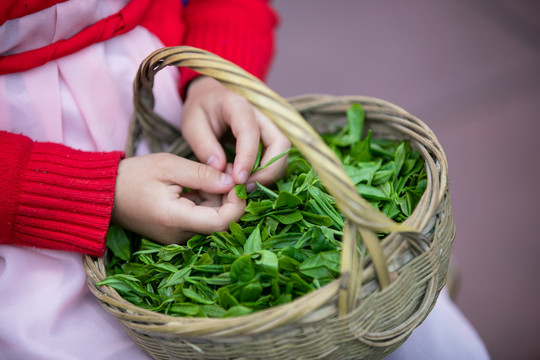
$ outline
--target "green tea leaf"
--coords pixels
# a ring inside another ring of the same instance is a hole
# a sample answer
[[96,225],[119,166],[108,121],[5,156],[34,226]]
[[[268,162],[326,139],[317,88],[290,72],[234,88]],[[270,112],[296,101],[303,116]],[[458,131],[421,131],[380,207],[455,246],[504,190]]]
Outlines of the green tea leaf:
[[385,204],[381,210],[384,214],[388,216],[389,218],[394,219],[401,213],[400,209],[397,203],[393,201]]
[[259,281],[256,281],[249,283],[242,288],[240,295],[240,300],[242,303],[247,302],[252,302],[258,300],[262,293],[262,287]]
[[301,212],[303,219],[310,223],[314,225],[329,227],[333,225],[333,221],[330,217],[325,215],[321,215],[305,211],[301,211]]
[[218,297],[218,302],[223,308],[228,309],[235,306],[239,305],[238,301],[235,297],[231,295],[228,288],[226,287],[222,287],[217,290]]
[[273,277],[277,277],[279,273],[278,272],[279,265],[278,264],[278,259],[277,255],[273,252],[268,250],[262,250],[259,252],[260,256],[255,262],[258,266],[262,268],[263,272]]
[[244,255],[239,257],[232,263],[230,271],[230,278],[233,283],[238,283],[242,284],[247,283],[251,281],[255,275],[255,271],[251,261],[251,255]]
[[312,233],[310,243],[311,249],[316,253],[331,250],[335,250],[336,248],[330,240],[326,236],[319,227],[312,228]]
[[274,204],[274,209],[291,208],[295,208],[303,203],[301,198],[293,194],[286,191],[280,191],[276,200]]
[[264,215],[265,213],[273,208],[273,203],[272,201],[267,199],[262,199],[264,200],[256,201],[250,201],[245,210],[248,213],[256,215]]
[[186,268],[181,269],[172,274],[164,281],[160,283],[159,288],[173,286],[181,284],[185,282],[185,278],[190,275],[192,269],[190,267],[186,267]]
[[380,170],[376,171],[373,177],[371,185],[375,186],[388,182],[392,179],[395,172],[392,168],[391,170]]
[[202,277],[190,276],[190,279],[192,279],[203,282],[206,284],[210,285],[223,286],[231,284],[230,275],[228,272],[226,273],[221,273],[217,275],[210,277]]
[[169,309],[169,313],[172,315],[179,315],[196,316],[200,311],[200,306],[195,304],[189,303],[179,303],[181,304],[176,304],[171,306]]
[[202,295],[196,291],[191,288],[182,288],[182,293],[188,298],[196,302],[196,303],[205,304],[213,304],[213,301]]
[[265,164],[262,166],[257,167],[256,169],[251,172],[253,173],[262,170],[267,167],[269,166],[283,157],[288,154],[291,149],[289,147],[289,149],[278,155],[274,157]]
[[363,129],[365,114],[363,107],[359,104],[352,104],[347,111],[347,115],[349,131],[349,135],[351,138],[351,144],[358,142],[361,138],[361,136]]
[[262,243],[259,226],[257,226],[247,239],[244,245],[244,254],[247,254],[257,252],[261,250],[262,248]]
[[245,184],[238,184],[234,186],[235,193],[238,198],[243,199],[247,199],[247,192]]
[[344,221],[342,217],[335,208],[326,197],[321,190],[315,187],[310,187],[308,190],[312,197],[312,199],[308,200],[307,205],[318,214],[323,215],[329,216],[333,221],[335,225],[342,229],[344,224]]
[[280,223],[285,224],[293,224],[302,220],[303,218],[302,213],[299,211],[288,211],[286,212],[277,213],[273,213],[269,216],[271,216],[278,220]]
[[373,178],[378,169],[379,168],[375,166],[365,167],[349,166],[345,166],[345,170],[348,176],[355,185],[361,183],[365,184],[370,185],[373,180]]
[[315,255],[307,259],[299,265],[299,269],[302,274],[318,279],[323,278],[333,278],[339,274],[340,255],[339,251],[330,251],[328,252],[322,252]]
[[174,273],[177,271],[177,267],[169,263],[156,263],[156,264],[149,265],[154,269],[161,272],[169,272]]
[[297,267],[301,263],[296,260],[288,256],[282,255],[281,254],[278,258],[279,270],[287,272],[292,272],[297,271]]
[[309,164],[305,159],[301,158],[296,158],[298,159],[291,160],[286,170],[286,175],[289,176],[299,174],[303,174],[308,172],[311,170],[311,166]]
[[368,199],[381,200],[390,200],[389,196],[382,191],[381,188],[376,187],[363,184],[357,184],[356,187],[357,191],[359,192],[361,196]]
[[158,253],[158,257],[164,261],[169,261],[174,257],[185,252],[191,250],[187,247],[175,244],[171,244],[160,248]]
[[202,305],[200,306],[200,310],[204,315],[206,317],[216,318],[220,318],[224,316],[226,312],[227,311],[220,306],[213,304],[209,305]]
[[372,132],[373,131],[369,130],[365,138],[359,142],[353,143],[350,151],[350,155],[353,160],[351,164],[353,165],[356,163],[371,161],[373,158],[371,150],[371,142]]
[[126,233],[123,228],[117,225],[113,224],[108,229],[106,237],[107,240],[106,243],[107,248],[111,250],[113,254],[122,260],[127,261],[131,258],[131,246],[130,241]]
[[262,156],[263,144],[264,143],[260,142],[259,143],[258,151],[256,157],[251,173],[254,173],[258,167],[259,167]]
[[394,155],[394,159],[396,166],[395,172],[394,175],[394,181],[398,176],[405,161],[406,156],[406,152],[405,143],[401,142],[396,151]]
[[196,234],[187,241],[186,245],[190,248],[192,248],[201,247],[209,242],[210,242],[210,238],[205,235],[201,234]]
[[224,265],[218,264],[203,264],[201,265],[197,265],[193,266],[193,270],[204,273],[209,274],[218,274],[223,273],[225,269]]
[[[109,276],[105,279],[97,283],[97,285],[106,285],[111,287],[120,292],[129,293],[133,288],[133,282],[139,282],[139,280],[134,277],[130,277],[122,276],[125,274],[117,274],[115,275]],[[129,281],[131,278],[131,282]]]
[[305,234],[303,233],[282,232],[282,233],[275,235],[271,237],[263,243],[265,249],[281,249],[287,246],[293,245],[297,243],[300,238]]
[[343,146],[347,146],[356,143],[360,141],[363,128],[364,120],[364,112],[363,107],[359,104],[354,104],[349,107],[347,114],[347,118],[348,122],[346,127],[344,127],[342,131],[335,136],[328,137],[329,142],[336,145]]
[[231,234],[232,234],[239,244],[244,245],[246,238],[241,226],[238,223],[234,222],[230,222],[229,227]]
[[281,251],[280,254],[288,256],[294,259],[300,263],[304,261],[309,257],[306,253],[306,252],[301,250],[297,247],[292,246],[288,246]]
[[253,309],[240,305],[232,307],[223,315],[223,318],[232,317],[236,317],[246,315],[253,312]]
[[257,187],[268,196],[271,198],[276,199],[278,198],[278,194],[277,194],[272,190],[257,182],[256,183]]
[[[209,265],[213,264],[213,260],[211,256],[207,253],[203,253],[198,259],[195,263],[195,266],[202,266]],[[222,265],[217,265],[220,266]]]
[[292,301],[292,297],[290,293],[285,293],[287,294],[282,294],[278,297],[276,301],[274,301],[272,305],[275,306],[276,306],[289,303]]
[[290,280],[293,284],[294,288],[302,294],[305,293],[309,292],[314,289],[304,280],[296,273],[292,273],[290,277]]

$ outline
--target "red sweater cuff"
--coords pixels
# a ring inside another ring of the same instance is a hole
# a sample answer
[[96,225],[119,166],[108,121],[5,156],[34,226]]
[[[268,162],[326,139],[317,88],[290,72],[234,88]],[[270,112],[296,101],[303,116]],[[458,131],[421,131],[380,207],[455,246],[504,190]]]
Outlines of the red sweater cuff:
[[106,234],[110,220],[114,197],[114,190],[118,165],[122,156],[122,152],[86,152],[75,150],[59,144],[37,142],[25,147],[18,169],[11,169],[14,173],[14,182],[19,181],[19,194],[5,194],[11,198],[11,213],[6,217],[12,219],[11,234],[2,233],[2,242],[28,246],[78,252],[101,257],[105,251]]

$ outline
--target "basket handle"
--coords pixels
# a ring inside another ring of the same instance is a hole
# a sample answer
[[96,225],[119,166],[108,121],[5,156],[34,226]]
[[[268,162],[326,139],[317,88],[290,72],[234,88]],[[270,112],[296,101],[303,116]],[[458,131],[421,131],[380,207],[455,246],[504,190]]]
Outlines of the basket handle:
[[[357,246],[357,240],[359,235],[368,251],[375,268],[380,285],[383,289],[390,284],[389,271],[381,245],[376,235],[376,231],[389,232],[418,232],[414,228],[395,222],[379,211],[359,195],[334,152],[327,146],[319,135],[302,117],[291,104],[271,90],[262,82],[236,65],[204,50],[186,46],[161,48],[150,54],[141,64],[134,82],[134,103],[135,109],[127,151],[128,156],[135,152],[137,138],[148,128],[159,126],[162,134],[178,144],[181,134],[153,111],[155,99],[152,91],[155,74],[167,66],[187,67],[201,74],[214,78],[228,88],[244,97],[260,111],[272,120],[293,145],[297,147],[314,169],[329,192],[335,199],[337,206],[346,218],[346,226],[342,240],[341,265],[341,286],[338,300],[341,314],[347,314],[354,306],[361,282],[361,267]],[[151,150],[160,149],[155,142],[150,145]],[[186,151],[185,147],[176,152],[181,154]]]

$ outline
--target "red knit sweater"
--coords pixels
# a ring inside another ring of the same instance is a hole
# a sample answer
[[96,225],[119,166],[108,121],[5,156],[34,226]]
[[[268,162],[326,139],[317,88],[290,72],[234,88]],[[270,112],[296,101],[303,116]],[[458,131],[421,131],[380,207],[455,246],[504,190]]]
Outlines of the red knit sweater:
[[[23,135],[9,133],[9,129],[1,129],[0,135],[0,243],[73,251],[99,256],[103,255],[105,250],[105,236],[109,223],[113,204],[115,183],[118,164],[123,154],[119,152],[102,153],[78,151],[59,144],[34,142]],[[258,77],[264,78],[273,53],[273,30],[278,19],[265,0],[190,0],[185,8],[181,6],[180,0],[131,0],[126,7],[119,12],[83,30],[72,37],[41,48],[14,55],[0,56],[0,74],[24,71],[75,52],[96,42],[103,41],[126,32],[138,25],[142,25],[158,36],[166,46],[185,44],[209,50],[237,64]],[[3,0],[0,4],[0,25],[7,21],[37,12],[66,0]],[[180,92],[196,74],[188,69],[181,69]]]

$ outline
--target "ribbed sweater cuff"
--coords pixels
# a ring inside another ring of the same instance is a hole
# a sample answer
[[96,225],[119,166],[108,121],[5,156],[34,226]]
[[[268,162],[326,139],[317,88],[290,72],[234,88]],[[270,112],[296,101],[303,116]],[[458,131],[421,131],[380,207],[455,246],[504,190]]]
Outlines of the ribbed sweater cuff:
[[[273,33],[278,21],[276,14],[265,2],[255,1],[246,6],[239,2],[238,6],[221,7],[217,4],[214,11],[210,13],[199,6],[186,6],[186,22],[188,31],[184,44],[204,49],[214,53],[234,63],[253,75],[263,80],[268,72],[274,49],[274,40]],[[180,87],[181,96],[185,97],[185,89],[187,85],[198,74],[188,68],[181,68]]]
[[85,253],[96,256],[102,256],[105,251],[105,240],[113,205],[116,176],[119,162],[122,156],[122,152],[85,152],[71,149],[62,145],[49,143],[35,143],[28,161],[26,173],[22,185],[18,208],[13,227],[13,239],[17,244]]

